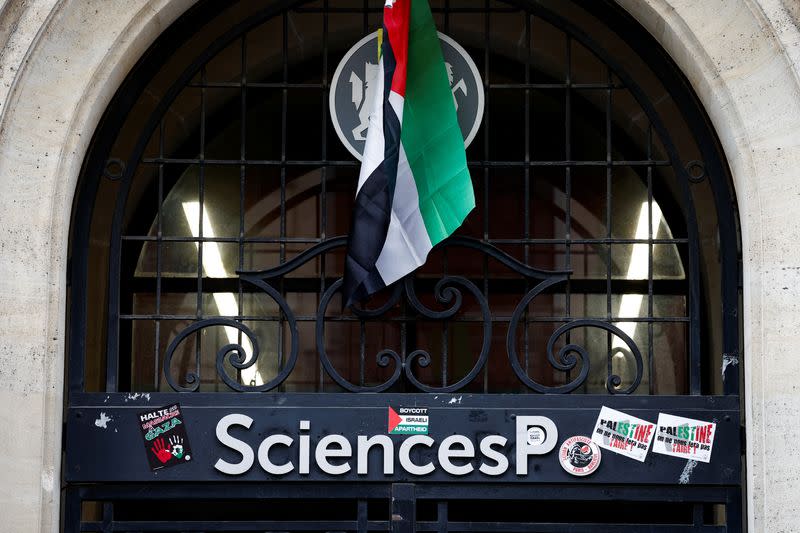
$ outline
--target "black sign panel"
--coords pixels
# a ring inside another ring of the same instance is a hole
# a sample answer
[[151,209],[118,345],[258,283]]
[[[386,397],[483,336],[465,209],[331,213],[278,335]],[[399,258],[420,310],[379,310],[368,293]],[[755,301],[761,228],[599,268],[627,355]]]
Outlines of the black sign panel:
[[[736,484],[740,455],[737,397],[582,397],[578,408],[574,397],[479,395],[351,395],[347,394],[287,395],[199,394],[181,395],[180,423],[170,430],[170,436],[181,436],[185,455],[192,440],[191,460],[176,461],[177,468],[153,468],[158,452],[152,443],[143,454],[141,415],[173,408],[179,394],[123,395],[77,395],[76,404],[68,413],[67,444],[70,451],[65,473],[70,482],[132,481],[344,481],[528,483]],[[558,460],[560,445],[575,434],[590,437],[602,404],[654,423],[660,412],[716,423],[715,443],[709,463],[699,462],[649,452],[643,462],[604,449],[601,464],[591,475],[579,478],[567,473]],[[391,432],[404,424],[417,429],[401,434]],[[174,448],[168,435],[163,443]]]

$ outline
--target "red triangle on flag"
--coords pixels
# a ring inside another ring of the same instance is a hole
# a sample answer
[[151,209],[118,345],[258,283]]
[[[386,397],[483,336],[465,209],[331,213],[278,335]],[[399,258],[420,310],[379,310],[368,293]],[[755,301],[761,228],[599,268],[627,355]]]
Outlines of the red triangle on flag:
[[391,432],[401,423],[402,419],[395,411],[392,407],[388,407],[388,432]]

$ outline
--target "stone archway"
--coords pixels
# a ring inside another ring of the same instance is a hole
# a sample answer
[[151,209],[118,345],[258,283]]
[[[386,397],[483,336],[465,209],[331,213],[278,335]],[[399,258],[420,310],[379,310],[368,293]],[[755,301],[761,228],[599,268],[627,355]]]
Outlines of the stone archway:
[[[798,370],[795,353],[799,338],[795,327],[800,311],[793,289],[798,281],[796,242],[800,236],[796,221],[800,213],[797,201],[800,190],[796,169],[800,158],[800,12],[788,2],[752,0],[731,3],[720,0],[698,2],[618,0],[663,46],[686,75],[714,125],[731,168],[741,219],[743,278],[744,387],[747,440],[748,519],[752,531],[792,530],[800,505],[796,502],[800,461],[771,458],[789,457],[800,432],[796,427],[784,427],[783,421],[795,416],[800,406],[796,385]],[[773,438],[777,428],[782,437]]]
[[31,2],[7,2],[2,10],[5,43],[2,52],[2,123],[0,133],[0,209],[3,213],[0,234],[0,298],[4,311],[0,322],[2,381],[0,397],[6,449],[0,464],[6,479],[0,508],[8,531],[58,531],[59,516],[61,427],[64,368],[68,236],[73,196],[84,154],[105,108],[130,69],[162,31],[193,4],[193,0],[132,2],[48,0]]
[[[193,4],[193,0],[132,2],[22,0],[6,2],[2,10],[0,70],[0,268],[0,373],[2,410],[0,416],[7,437],[0,465],[7,480],[0,507],[9,530],[58,530],[60,443],[65,340],[67,248],[73,195],[85,152],[103,112],[128,71],[162,31]],[[747,402],[749,521],[754,532],[790,528],[800,506],[792,496],[799,491],[800,463],[792,454],[800,429],[783,423],[797,414],[800,401],[793,378],[798,372],[792,348],[799,344],[796,329],[800,313],[793,288],[798,286],[797,251],[800,184],[794,172],[800,162],[800,42],[797,14],[779,0],[680,2],[676,0],[618,0],[664,47],[682,69],[702,101],[718,133],[732,170],[741,213],[744,266],[744,299],[745,393]],[[766,438],[776,427],[780,429],[778,438]]]

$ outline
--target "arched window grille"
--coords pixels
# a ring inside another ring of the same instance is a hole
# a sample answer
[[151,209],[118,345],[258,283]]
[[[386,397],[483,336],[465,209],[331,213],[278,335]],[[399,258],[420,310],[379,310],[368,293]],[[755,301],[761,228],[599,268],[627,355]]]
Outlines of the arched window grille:
[[[434,251],[426,265],[358,311],[344,310],[337,292],[359,165],[338,140],[329,116],[328,92],[335,67],[350,47],[379,24],[381,2],[307,2],[202,2],[164,34],[134,69],[106,112],[87,157],[75,206],[71,251],[69,392],[221,392],[553,393],[666,396],[739,395],[739,237],[734,197],[723,158],[708,120],[678,70],[648,35],[610,3],[431,0],[438,28],[466,48],[481,72],[486,101],[483,123],[467,154],[478,206],[455,236]],[[705,502],[654,510],[650,518],[688,512],[690,522],[717,523],[719,511]],[[728,524],[738,523],[737,505],[728,510]]]
[[[716,385],[705,364],[719,369],[722,326],[736,331],[736,318],[720,312],[716,233],[721,227],[735,253],[735,228],[719,226],[714,187],[727,188],[723,166],[709,167],[698,137],[660,77],[618,35],[606,45],[623,52],[615,58],[598,39],[535,5],[528,11],[504,3],[482,7],[433,6],[441,28],[462,43],[479,65],[486,92],[485,120],[468,153],[478,205],[455,238],[435,252],[426,266],[373,306],[386,312],[345,312],[333,287],[342,273],[343,248],[349,223],[357,165],[333,132],[327,106],[330,78],[344,51],[379,21],[377,9],[310,4],[277,14],[259,10],[209,45],[188,66],[179,55],[167,62],[134,104],[106,158],[98,194],[116,204],[96,203],[92,231],[101,234],[109,261],[88,279],[108,281],[105,306],[87,323],[95,366],[105,366],[105,386],[125,390],[465,390],[475,392],[549,392],[695,394]],[[447,298],[458,293],[458,303],[444,319]],[[219,355],[221,347],[234,344],[244,349]],[[634,76],[621,62],[640,62]],[[224,358],[223,373],[215,369],[217,358]]]

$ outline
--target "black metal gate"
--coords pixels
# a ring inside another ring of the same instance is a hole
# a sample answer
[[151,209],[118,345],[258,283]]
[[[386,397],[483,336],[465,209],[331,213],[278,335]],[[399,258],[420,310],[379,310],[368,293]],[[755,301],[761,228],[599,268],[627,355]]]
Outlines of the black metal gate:
[[[730,527],[709,525],[714,516],[703,510],[703,503],[716,502],[728,509],[728,521],[743,520],[733,509],[739,507],[739,496],[733,491],[723,496],[711,496],[701,490],[618,488],[611,496],[608,490],[597,487],[500,487],[490,491],[473,486],[458,487],[405,484],[395,484],[388,486],[343,485],[337,488],[337,499],[330,498],[330,487],[321,485],[294,487],[223,485],[209,486],[173,485],[156,492],[145,492],[110,486],[101,491],[94,487],[76,488],[66,510],[67,522],[77,524],[80,513],[79,501],[102,504],[102,519],[82,521],[79,531],[349,531],[519,532],[608,531],[632,532],[727,531]],[[214,520],[212,512],[202,513],[203,508],[225,509],[226,518]],[[621,512],[611,504],[623,499],[627,502],[627,511]],[[193,501],[191,508],[185,505],[189,493]],[[145,509],[148,515],[147,521],[141,518]]]
[[[480,67],[486,98],[483,126],[467,154],[479,205],[471,223],[436,249],[428,266],[391,287],[369,308],[343,311],[338,295],[350,204],[358,164],[339,146],[328,120],[328,95],[333,67],[352,43],[377,23],[382,2],[201,2],[164,33],[128,77],[95,134],[75,204],[70,265],[70,338],[64,472],[64,531],[743,531],[743,438],[739,391],[739,261],[735,205],[725,163],[706,117],[681,75],[652,38],[610,2],[430,2],[441,29],[461,41]],[[664,412],[718,424],[712,463],[653,457],[641,464],[609,452],[603,455],[603,468],[588,478],[572,478],[560,468],[555,451],[531,463],[532,478],[460,479],[440,475],[337,479],[317,472],[291,481],[252,470],[241,479],[226,478],[210,467],[222,453],[212,429],[222,415],[242,411],[284,433],[299,413],[313,413],[317,438],[345,427],[360,435],[392,405],[426,406],[437,421],[436,438],[462,431],[476,437],[522,413],[554,418],[561,438],[590,432],[602,405],[654,422]],[[179,402],[199,465],[149,471],[135,414]]]

